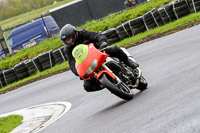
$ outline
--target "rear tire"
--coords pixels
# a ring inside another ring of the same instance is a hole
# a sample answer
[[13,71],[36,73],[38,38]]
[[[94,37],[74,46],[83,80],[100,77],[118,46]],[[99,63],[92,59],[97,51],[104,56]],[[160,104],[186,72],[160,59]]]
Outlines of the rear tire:
[[141,76],[138,87],[137,88],[138,90],[143,91],[147,89],[148,84],[146,80],[143,76]]

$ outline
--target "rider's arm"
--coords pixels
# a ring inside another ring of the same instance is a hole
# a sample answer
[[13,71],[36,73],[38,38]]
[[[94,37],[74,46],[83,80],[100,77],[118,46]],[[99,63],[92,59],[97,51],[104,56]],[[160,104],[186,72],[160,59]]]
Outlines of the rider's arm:
[[103,42],[107,42],[107,37],[99,32],[88,31],[86,30],[82,30],[82,31],[87,38],[89,40],[94,43],[95,43],[95,47],[99,48],[100,46]]
[[72,55],[72,51],[70,47],[65,47],[65,49],[64,49],[66,54],[69,65],[72,72],[77,76],[79,76],[76,70],[75,65],[75,60]]

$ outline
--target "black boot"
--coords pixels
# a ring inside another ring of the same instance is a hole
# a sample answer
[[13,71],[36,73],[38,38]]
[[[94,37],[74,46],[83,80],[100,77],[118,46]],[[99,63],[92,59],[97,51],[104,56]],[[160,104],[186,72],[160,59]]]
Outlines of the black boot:
[[139,65],[135,62],[133,60],[129,59],[128,55],[120,48],[116,45],[112,47],[111,46],[106,48],[105,50],[107,54],[108,54],[112,57],[115,57],[119,59],[119,60],[124,62],[125,64],[133,69],[137,68]]
[[132,60],[131,59],[127,59],[129,60],[124,62],[125,64],[133,69],[137,69],[135,68],[139,67],[139,64],[138,64]]

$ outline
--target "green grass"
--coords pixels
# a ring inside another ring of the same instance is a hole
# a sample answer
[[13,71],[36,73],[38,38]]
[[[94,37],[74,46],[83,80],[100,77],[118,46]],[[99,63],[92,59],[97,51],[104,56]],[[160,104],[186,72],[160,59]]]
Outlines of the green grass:
[[10,132],[18,126],[20,125],[23,119],[23,117],[18,115],[11,115],[6,117],[0,118],[0,133],[9,133]]

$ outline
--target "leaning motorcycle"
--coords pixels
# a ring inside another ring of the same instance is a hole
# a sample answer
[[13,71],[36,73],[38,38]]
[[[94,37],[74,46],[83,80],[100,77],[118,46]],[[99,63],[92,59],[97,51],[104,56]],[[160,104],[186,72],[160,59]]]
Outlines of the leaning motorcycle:
[[[85,80],[89,80],[93,78],[95,78],[106,88],[112,93],[121,98],[125,100],[129,100],[133,99],[134,95],[131,89],[137,89],[142,91],[146,89],[147,89],[148,84],[144,77],[142,76],[142,72],[139,67],[133,70],[133,69],[129,67],[124,63],[119,61],[117,58],[111,57],[110,58],[108,54],[106,54],[104,50],[99,50],[95,48],[93,43],[88,44],[90,45],[86,45],[82,44],[78,45],[73,49],[72,54],[76,61],[76,69],[80,77]],[[122,48],[123,51],[127,54],[129,58],[135,61],[131,55],[130,57],[130,55],[126,49]]]

